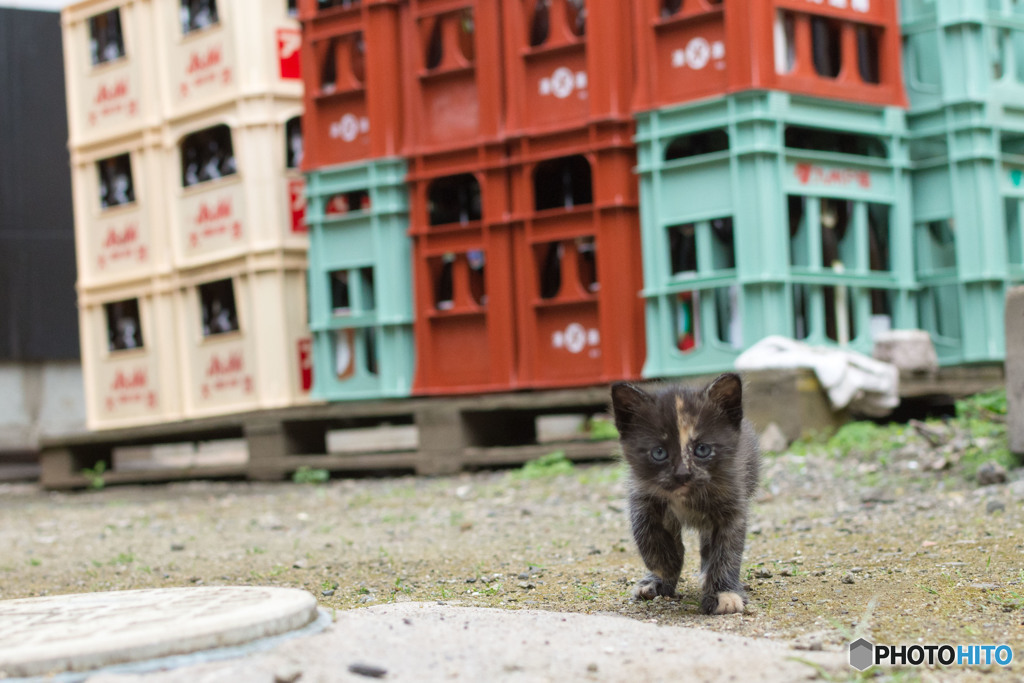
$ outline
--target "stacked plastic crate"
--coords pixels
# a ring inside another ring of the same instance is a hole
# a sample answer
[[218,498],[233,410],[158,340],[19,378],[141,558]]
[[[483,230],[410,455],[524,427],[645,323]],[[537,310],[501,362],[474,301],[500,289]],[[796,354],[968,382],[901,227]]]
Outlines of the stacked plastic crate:
[[118,3],[98,1],[77,3],[62,12],[75,220],[81,346],[89,426],[93,428],[131,425],[179,418],[183,414],[175,368],[178,361],[177,337],[173,332],[173,299],[169,292],[159,287],[159,278],[171,272],[171,257],[167,247],[160,128],[161,114],[156,94],[155,51],[150,48],[151,3],[138,0]]
[[637,180],[632,171],[637,159],[630,105],[634,78],[634,55],[630,4],[612,0],[507,0],[503,3],[506,88],[506,129],[510,157],[511,205],[515,244],[519,383],[533,388],[601,383],[639,377],[644,355],[641,257]]
[[403,150],[400,3],[395,0],[299,0],[303,32],[303,68],[306,88],[304,126],[308,149],[302,165],[307,177],[307,221],[310,227],[309,295],[310,321],[314,337],[314,396],[331,400],[407,396],[411,390],[413,358],[408,193],[405,185],[406,163],[400,155]]
[[1024,281],[1024,86],[1024,5],[1014,0],[904,0],[900,3],[903,25],[907,88],[910,104],[908,123],[913,171],[913,213],[917,274],[921,287],[919,306],[921,326],[931,333],[942,363],[1000,361],[1005,357],[1004,300],[1006,284]]
[[488,0],[411,0],[403,6],[404,56],[403,67],[404,109],[407,114],[406,150],[409,162],[410,228],[413,244],[416,368],[413,392],[419,394],[464,393],[508,389],[517,385],[512,241],[504,132],[504,76],[501,58],[501,20],[499,3]]
[[310,369],[304,288],[307,240],[301,214],[301,178],[296,167],[301,153],[299,55],[300,34],[286,0],[86,0],[68,6],[63,13],[78,260],[83,360],[90,428],[115,427],[307,402]]
[[729,369],[738,352],[771,333],[819,344],[840,344],[870,352],[873,332],[888,327],[916,327],[908,174],[896,4],[879,0],[754,0],[744,3],[703,0],[643,0],[634,4],[639,77],[634,102],[637,113],[647,332],[646,376],[675,376]]

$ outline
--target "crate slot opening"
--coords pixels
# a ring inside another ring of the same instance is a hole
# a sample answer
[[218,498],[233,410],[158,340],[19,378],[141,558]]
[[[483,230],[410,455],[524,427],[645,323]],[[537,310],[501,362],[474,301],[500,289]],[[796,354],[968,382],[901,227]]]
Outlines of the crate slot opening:
[[487,300],[485,271],[486,267],[486,258],[484,252],[479,250],[472,250],[463,254],[448,253],[442,256],[430,259],[430,269],[434,290],[434,305],[436,310],[441,311],[472,309],[486,306]]
[[363,87],[365,80],[365,44],[362,31],[347,35],[333,37],[318,46],[322,54],[320,58],[320,93],[326,95],[334,93],[355,90]]
[[427,190],[429,211],[429,222],[431,226],[457,223],[463,225],[482,219],[482,204],[480,183],[474,175],[468,173],[438,178],[430,183]]
[[285,124],[285,148],[286,168],[291,169],[297,169],[301,166],[303,158],[304,147],[301,116],[296,116],[287,120]]
[[216,0],[180,0],[180,18],[183,35],[206,29],[219,23],[219,16]]
[[108,350],[112,352],[126,350],[143,348],[144,344],[138,299],[129,299],[120,301],[111,302],[104,305],[108,342]]
[[125,50],[119,8],[115,8],[89,18],[89,30],[91,62],[93,66],[117,60],[125,56]]
[[186,187],[232,175],[238,172],[233,147],[231,130],[227,125],[221,124],[186,135],[181,143],[182,185]]
[[200,301],[202,330],[205,337],[237,331],[239,326],[233,282],[230,278],[199,285],[198,289]]
[[888,157],[888,148],[884,141],[874,136],[850,133],[845,133],[822,129],[797,126],[787,126],[785,130],[785,144],[787,148],[856,155],[883,159]]
[[463,10],[436,16],[421,25],[421,30],[425,28],[428,38],[424,57],[427,70],[454,69],[473,65],[475,59],[475,27],[473,10],[468,8]]
[[571,209],[577,206],[593,204],[592,172],[590,163],[582,154],[548,160],[540,163],[534,168],[533,179],[536,211],[558,208]]
[[377,333],[374,327],[341,329],[332,333],[334,348],[334,366],[336,378],[340,380],[346,380],[361,374],[375,376],[379,374],[377,350]]
[[100,205],[104,209],[134,203],[135,197],[130,153],[115,156],[100,160],[96,163],[99,180]]
[[729,150],[729,139],[728,132],[724,129],[713,129],[679,136],[671,140],[666,148],[664,160],[669,161],[715,153]]

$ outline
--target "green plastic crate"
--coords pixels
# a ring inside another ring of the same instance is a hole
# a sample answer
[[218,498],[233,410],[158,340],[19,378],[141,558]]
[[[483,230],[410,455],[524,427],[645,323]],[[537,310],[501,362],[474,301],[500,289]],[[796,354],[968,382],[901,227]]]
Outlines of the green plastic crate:
[[638,115],[638,149],[648,355],[643,374],[648,377],[679,376],[727,370],[741,351],[767,335],[780,334],[816,344],[840,344],[871,353],[873,326],[915,327],[917,322],[904,113],[900,110],[809,99],[776,92],[748,92]]
[[984,102],[997,107],[1003,103],[1012,110],[1024,99],[1024,6],[1017,0],[901,0],[901,29],[903,36],[904,78],[912,112],[924,112],[967,102]]
[[409,396],[414,368],[413,321],[408,195],[405,183],[406,165],[402,159],[379,159],[323,169],[306,174],[307,218],[310,234],[309,263],[309,296],[310,326],[314,337],[313,361],[314,375],[313,396],[325,400],[343,400]]

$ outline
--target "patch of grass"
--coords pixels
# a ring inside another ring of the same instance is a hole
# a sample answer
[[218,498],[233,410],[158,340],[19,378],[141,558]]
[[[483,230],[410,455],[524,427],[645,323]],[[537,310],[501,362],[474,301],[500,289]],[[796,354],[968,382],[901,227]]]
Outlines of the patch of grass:
[[317,468],[313,468],[306,465],[302,465],[292,474],[292,482],[299,484],[323,484],[330,480],[330,474],[327,469]]
[[107,469],[107,463],[101,460],[95,464],[92,468],[83,468],[81,471],[82,476],[88,480],[89,484],[89,489],[98,490],[105,488],[105,480],[103,476]]
[[1005,388],[975,395],[954,402],[957,417],[962,420],[974,420],[978,419],[989,420],[994,416],[1005,416],[1007,412],[1007,401]]
[[566,456],[565,451],[559,450],[525,463],[521,469],[512,471],[511,476],[516,479],[527,480],[552,477],[573,472],[574,464]]
[[605,418],[595,417],[589,420],[588,425],[589,436],[591,440],[619,440],[619,433],[612,420]]
[[133,563],[136,559],[134,555],[135,554],[120,552],[114,559],[109,562],[110,565],[125,565]]
[[842,426],[827,442],[826,447],[838,456],[885,454],[892,450],[901,446],[905,443],[905,426],[894,424],[884,426],[878,425],[870,421],[852,422]]

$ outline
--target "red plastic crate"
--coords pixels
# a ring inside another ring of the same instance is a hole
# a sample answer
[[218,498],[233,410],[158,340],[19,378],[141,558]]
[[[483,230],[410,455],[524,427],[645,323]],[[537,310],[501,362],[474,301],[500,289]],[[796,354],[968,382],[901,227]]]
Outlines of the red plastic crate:
[[507,106],[506,128],[509,133],[534,134],[545,130],[582,125],[596,118],[628,118],[631,114],[632,85],[635,79],[630,4],[619,0],[588,0],[585,4],[579,0],[506,0],[503,4]]
[[305,171],[371,158],[400,155],[403,149],[400,3],[396,0],[370,0],[346,6],[337,6],[318,10],[317,0],[299,0],[303,34],[302,53],[305,113],[303,123],[306,144],[303,165]]
[[603,383],[640,377],[645,347],[642,289],[642,272],[637,180],[631,169],[635,164],[635,148],[627,142],[614,142],[622,134],[610,135],[591,126],[548,139],[525,139],[512,151],[516,160],[511,169],[514,225],[519,232],[516,243],[516,287],[520,380],[521,386],[542,388]]
[[456,147],[498,141],[503,131],[503,73],[501,57],[500,3],[490,0],[407,0],[407,7],[403,14],[404,104],[407,148],[414,154],[427,154]]
[[[410,232],[413,238],[416,368],[412,394],[449,394],[507,390],[517,386],[513,287],[512,234],[508,221],[508,195],[507,168],[502,158],[491,164],[475,163],[470,155],[433,158],[416,157],[410,160]],[[480,150],[480,157],[491,152]]]
[[638,55],[638,75],[633,108],[640,112],[704,97],[754,89],[771,89],[867,104],[907,106],[901,71],[898,11],[896,3],[877,0],[754,0],[744,3],[703,0],[637,0],[634,25]]

